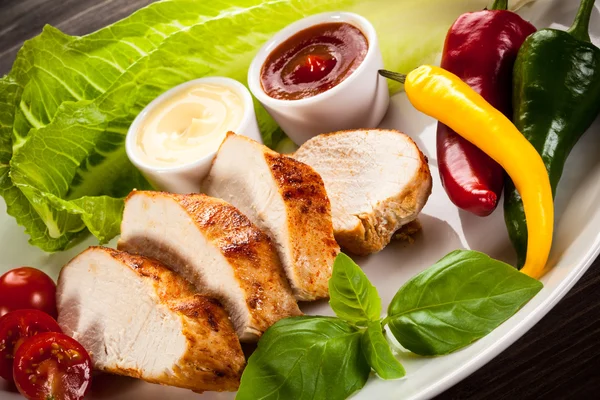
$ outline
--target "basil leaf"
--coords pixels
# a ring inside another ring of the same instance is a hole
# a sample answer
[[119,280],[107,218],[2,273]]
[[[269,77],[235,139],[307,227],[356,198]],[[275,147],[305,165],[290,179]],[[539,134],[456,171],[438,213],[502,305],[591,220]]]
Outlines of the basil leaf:
[[377,374],[381,378],[386,380],[403,378],[406,373],[403,367],[393,354],[387,341],[383,334],[381,323],[380,321],[370,321],[361,338],[361,347],[369,364]]
[[428,269],[410,280],[396,294],[388,309],[389,328],[399,342],[410,351],[422,355],[440,355],[453,352],[485,336],[514,314],[536,294],[543,288],[542,283],[518,271],[511,266],[479,252],[463,250],[458,250],[450,253]]
[[332,276],[329,281],[330,305],[338,317],[353,323],[372,321],[379,321],[382,309],[381,300],[376,289],[370,282],[362,270],[351,258],[341,252],[336,258],[334,262]]
[[325,317],[303,316],[284,319],[279,321],[267,330],[259,341],[257,350],[253,353],[243,374],[240,387],[236,397],[237,400],[276,399],[315,400],[320,399],[327,400],[344,399],[362,388],[368,379],[370,368],[360,348],[361,332],[351,325],[337,318]]

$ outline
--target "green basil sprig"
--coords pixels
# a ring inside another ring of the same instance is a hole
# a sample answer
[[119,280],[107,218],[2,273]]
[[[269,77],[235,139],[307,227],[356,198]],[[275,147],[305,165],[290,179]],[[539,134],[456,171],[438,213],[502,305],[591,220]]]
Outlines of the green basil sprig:
[[380,321],[371,321],[363,333],[361,340],[362,350],[369,364],[379,377],[386,380],[402,378],[406,374],[404,368],[394,355],[383,333],[382,325]]
[[372,369],[381,379],[397,379],[405,376],[405,370],[394,354],[384,334],[386,324],[401,346],[419,355],[443,355],[457,350],[486,335],[515,313],[543,288],[541,282],[527,276],[508,265],[479,252],[467,250],[457,250],[447,255],[430,268],[408,281],[397,293],[388,309],[388,317],[380,319],[382,307],[379,295],[364,273],[348,256],[341,254],[335,260],[332,277],[329,282],[330,304],[338,318],[315,316],[293,317],[279,321],[266,331],[249,360],[236,399],[293,399],[328,400],[345,399],[364,386]]
[[364,386],[369,376],[370,368],[361,350],[361,332],[350,324],[338,318],[304,316],[283,319],[267,330],[259,342],[257,350],[253,353],[243,374],[241,386],[236,398],[238,400],[251,400],[272,398],[281,399],[344,399]]
[[347,321],[359,324],[380,320],[382,309],[381,300],[378,294],[377,289],[373,286],[364,273],[352,259],[341,252],[335,259],[332,276],[329,281],[330,305],[333,310],[338,317]]
[[402,346],[416,354],[429,356],[447,354],[457,350],[485,336],[514,314],[543,288],[542,283],[518,271],[513,267],[479,252],[463,250],[457,250],[448,254],[433,266],[408,281],[397,293],[388,308],[388,316],[385,320],[394,336]]

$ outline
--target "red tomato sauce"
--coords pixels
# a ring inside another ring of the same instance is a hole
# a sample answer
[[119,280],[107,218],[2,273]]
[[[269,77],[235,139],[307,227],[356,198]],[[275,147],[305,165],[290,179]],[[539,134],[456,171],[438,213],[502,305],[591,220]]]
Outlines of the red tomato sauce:
[[261,83],[264,91],[272,98],[287,100],[294,100],[311,97],[324,92],[339,84],[354,72],[365,58],[368,50],[368,42],[364,34],[356,27],[348,23],[325,23],[313,26],[297,33],[282,43],[269,54],[261,70]]

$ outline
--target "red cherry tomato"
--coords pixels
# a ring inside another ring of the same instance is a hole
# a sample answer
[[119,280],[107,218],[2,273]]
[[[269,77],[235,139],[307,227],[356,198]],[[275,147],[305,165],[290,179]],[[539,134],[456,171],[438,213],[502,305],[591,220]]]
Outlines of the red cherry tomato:
[[49,332],[62,332],[61,328],[53,318],[39,310],[17,310],[0,317],[0,377],[10,381],[13,379],[13,358],[16,351],[21,344],[27,339],[40,333]]
[[33,400],[47,399],[62,400],[78,400],[83,398],[90,387],[92,370],[91,360],[86,350],[75,340],[68,336],[61,333],[42,333],[26,340],[16,352],[13,372],[16,386],[20,393],[28,399]]
[[22,267],[9,271],[0,277],[0,316],[12,311],[20,309],[37,309],[45,312],[54,318],[57,318],[56,299],[56,286],[53,280],[43,272],[37,269],[29,267]]
[[12,381],[13,377],[13,358],[15,353],[21,344],[27,339],[40,333],[47,332],[62,332],[55,320],[49,315],[38,310],[16,310],[0,317],[0,376],[8,381]]

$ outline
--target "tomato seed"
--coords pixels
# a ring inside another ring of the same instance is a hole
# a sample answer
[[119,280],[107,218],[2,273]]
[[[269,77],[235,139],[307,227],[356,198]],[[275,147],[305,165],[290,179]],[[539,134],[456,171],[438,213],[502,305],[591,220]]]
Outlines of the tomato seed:
[[52,349],[57,350],[59,349],[59,345],[56,343],[52,343],[51,346]]

